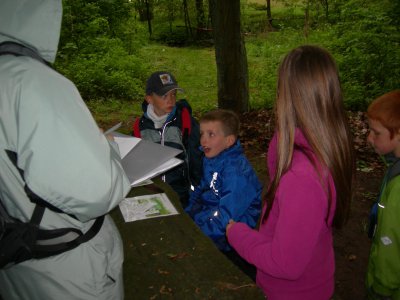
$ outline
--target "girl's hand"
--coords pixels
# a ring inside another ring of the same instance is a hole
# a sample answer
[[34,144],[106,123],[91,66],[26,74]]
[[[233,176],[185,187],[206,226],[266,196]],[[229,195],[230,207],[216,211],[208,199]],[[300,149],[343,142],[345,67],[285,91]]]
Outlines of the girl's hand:
[[231,227],[232,225],[236,223],[234,220],[230,219],[229,222],[226,227],[226,232],[228,232],[228,231]]

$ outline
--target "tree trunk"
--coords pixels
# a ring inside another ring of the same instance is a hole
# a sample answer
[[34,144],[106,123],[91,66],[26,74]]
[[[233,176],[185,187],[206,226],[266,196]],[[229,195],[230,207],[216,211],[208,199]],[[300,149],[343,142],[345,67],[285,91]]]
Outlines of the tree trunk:
[[248,69],[245,45],[241,31],[240,12],[240,0],[209,0],[210,13],[214,36],[217,71],[218,93],[218,108],[231,109],[239,113],[248,111],[249,107],[248,82]]
[[186,34],[192,38],[193,37],[191,25],[190,20],[188,8],[187,0],[183,0],[183,4],[184,18],[185,22]]
[[146,11],[148,26],[148,31],[150,36],[152,35],[152,31],[151,18],[151,14],[150,5],[148,0],[146,0]]
[[271,5],[271,1],[269,0],[267,0],[267,8],[266,6],[267,14],[268,26],[270,31],[271,31],[273,27],[272,24],[272,20]]
[[206,32],[206,26],[207,26],[206,22],[204,9],[203,0],[197,0],[195,1],[196,7],[196,20],[197,24],[196,37],[198,39],[202,39]]

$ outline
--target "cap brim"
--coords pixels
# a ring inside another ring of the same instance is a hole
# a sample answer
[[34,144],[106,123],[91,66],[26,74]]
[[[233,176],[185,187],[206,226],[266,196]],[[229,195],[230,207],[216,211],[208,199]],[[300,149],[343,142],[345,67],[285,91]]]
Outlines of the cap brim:
[[175,85],[170,85],[172,86],[168,86],[163,88],[159,90],[156,94],[160,96],[163,96],[169,92],[173,90],[178,90],[182,92],[183,92],[185,91],[181,88]]

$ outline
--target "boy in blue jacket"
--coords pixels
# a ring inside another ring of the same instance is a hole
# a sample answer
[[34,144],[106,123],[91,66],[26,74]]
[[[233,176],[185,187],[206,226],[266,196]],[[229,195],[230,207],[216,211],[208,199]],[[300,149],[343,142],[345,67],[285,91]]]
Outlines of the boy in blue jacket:
[[233,111],[218,109],[207,113],[200,119],[200,144],[204,153],[203,166],[203,175],[200,183],[191,194],[186,211],[205,234],[211,238],[217,247],[246,273],[254,279],[255,269],[240,258],[227,242],[225,234],[225,229],[230,219],[239,220],[254,228],[259,218],[261,206],[261,193],[262,187],[254,170],[244,154],[238,138],[239,132],[239,118]]

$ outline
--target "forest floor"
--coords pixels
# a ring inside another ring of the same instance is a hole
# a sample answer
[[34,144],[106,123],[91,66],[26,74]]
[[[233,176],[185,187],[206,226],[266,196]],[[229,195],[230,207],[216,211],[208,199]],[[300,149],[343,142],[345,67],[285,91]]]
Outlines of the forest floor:
[[[363,300],[365,296],[364,284],[368,261],[370,242],[366,232],[366,226],[370,207],[377,194],[383,174],[384,166],[380,159],[366,143],[366,137],[368,133],[368,127],[364,113],[360,112],[350,113],[350,124],[353,133],[357,159],[356,190],[354,199],[352,200],[351,213],[349,220],[343,228],[334,232],[334,243],[336,262],[335,280],[336,284],[334,300]],[[265,156],[269,141],[273,132],[273,118],[270,110],[258,110],[241,115],[241,135],[240,139],[246,154],[263,183],[268,179]]]

